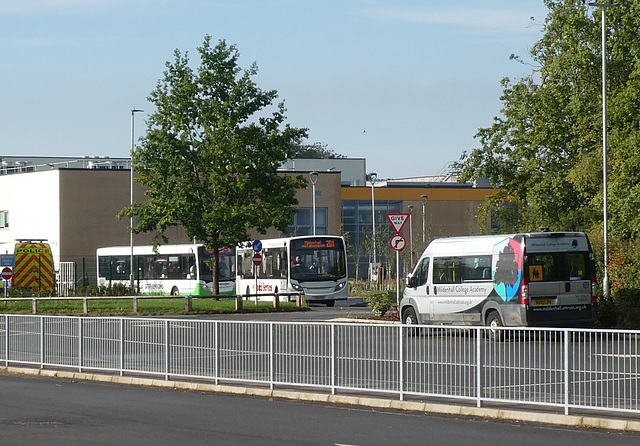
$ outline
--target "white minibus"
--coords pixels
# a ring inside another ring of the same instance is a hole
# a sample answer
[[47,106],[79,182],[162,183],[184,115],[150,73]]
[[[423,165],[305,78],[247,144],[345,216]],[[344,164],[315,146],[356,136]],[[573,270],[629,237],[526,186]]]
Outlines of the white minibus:
[[541,232],[501,235],[438,238],[431,242],[406,280],[406,286],[399,307],[402,323],[407,324],[440,324],[506,326],[591,326],[597,318],[597,286],[594,257],[588,237],[582,232]]

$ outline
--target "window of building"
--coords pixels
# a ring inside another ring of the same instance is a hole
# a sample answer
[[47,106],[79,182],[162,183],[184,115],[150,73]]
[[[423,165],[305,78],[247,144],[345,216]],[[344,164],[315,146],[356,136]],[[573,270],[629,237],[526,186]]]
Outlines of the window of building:
[[[371,200],[342,200],[342,221],[343,233],[349,233],[348,257],[349,277],[360,279],[367,279],[369,264],[372,260],[372,253],[370,247],[370,242],[372,230],[372,205]],[[375,200],[376,246],[388,245],[388,241],[393,234],[393,230],[386,217],[386,213],[398,213],[403,212],[403,201]],[[382,253],[378,250],[376,257],[377,262],[391,260],[382,258]]]
[[[288,227],[287,234],[291,236],[313,235],[313,208],[299,208],[298,212],[294,217],[292,225]],[[316,207],[316,235],[328,235],[328,208],[320,207]]]
[[8,228],[9,226],[9,211],[0,211],[0,228]]

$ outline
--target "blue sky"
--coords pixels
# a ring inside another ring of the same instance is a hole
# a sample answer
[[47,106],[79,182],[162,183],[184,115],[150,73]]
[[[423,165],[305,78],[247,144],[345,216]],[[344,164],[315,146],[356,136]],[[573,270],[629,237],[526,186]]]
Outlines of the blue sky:
[[196,50],[207,34],[237,46],[243,69],[255,61],[260,71],[255,79],[260,88],[277,90],[286,105],[289,124],[309,129],[309,143],[318,142],[345,156],[367,158],[367,170],[377,172],[380,178],[399,178],[438,174],[463,153],[479,145],[473,137],[479,127],[488,127],[500,110],[501,77],[516,79],[530,73],[532,67],[508,60],[512,52],[528,60],[529,50],[541,36],[541,25],[547,13],[543,0],[441,1],[387,0],[0,0],[0,53],[3,61],[0,88],[0,154],[52,156],[130,156],[130,110],[134,107],[146,110],[136,116],[136,139],[145,129],[144,117],[153,109],[146,99],[162,75],[166,61],[172,61],[174,50],[188,51],[195,67],[200,61]]

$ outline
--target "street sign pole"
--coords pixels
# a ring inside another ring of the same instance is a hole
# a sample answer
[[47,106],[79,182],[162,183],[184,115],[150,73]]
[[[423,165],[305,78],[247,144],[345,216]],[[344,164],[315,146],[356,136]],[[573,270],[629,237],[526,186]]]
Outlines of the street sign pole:
[[399,305],[400,301],[400,251],[396,249],[396,266],[397,292],[397,305]]

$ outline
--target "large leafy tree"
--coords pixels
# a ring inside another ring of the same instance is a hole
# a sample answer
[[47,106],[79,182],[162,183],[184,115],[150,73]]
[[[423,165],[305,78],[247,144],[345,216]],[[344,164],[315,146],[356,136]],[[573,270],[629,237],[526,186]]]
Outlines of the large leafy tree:
[[[463,155],[458,165],[462,182],[486,176],[501,190],[489,202],[502,230],[532,230],[544,226],[554,229],[580,229],[602,233],[602,165],[601,25],[599,8],[590,7],[580,0],[546,1],[549,12],[544,23],[542,37],[532,48],[530,54],[534,68],[529,76],[515,81],[504,78],[501,116],[495,117],[490,127],[480,129],[477,134],[481,147]],[[621,239],[631,240],[640,234],[640,155],[640,1],[620,2],[618,7],[606,9],[609,33],[607,38],[609,118],[608,172],[611,233]]]
[[147,200],[121,212],[121,216],[134,214],[138,219],[134,232],[155,232],[154,243],[166,242],[165,230],[180,224],[189,237],[214,250],[214,294],[218,294],[218,249],[234,245],[249,239],[248,230],[252,228],[263,234],[271,226],[284,232],[296,211],[296,190],[307,185],[301,177],[278,175],[277,169],[293,152],[293,146],[306,137],[306,130],[294,128],[285,123],[285,111],[283,103],[273,106],[270,115],[266,110],[278,96],[275,90],[260,90],[253,79],[258,72],[255,64],[243,71],[238,64],[239,54],[236,47],[221,41],[213,47],[210,36],[206,36],[202,47],[198,48],[200,64],[196,71],[190,67],[188,55],[175,50],[175,61],[166,63],[166,70],[148,99],[156,108],[147,121],[147,133],[131,156],[138,175],[135,182],[147,186]]

